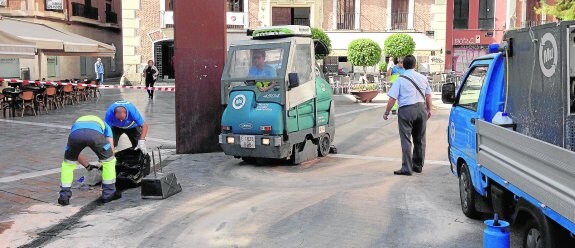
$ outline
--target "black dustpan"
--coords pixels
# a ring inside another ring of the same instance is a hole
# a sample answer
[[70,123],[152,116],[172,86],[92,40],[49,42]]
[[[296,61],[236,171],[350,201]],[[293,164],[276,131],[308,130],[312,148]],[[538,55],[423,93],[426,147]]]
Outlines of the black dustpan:
[[[154,173],[142,179],[141,184],[141,197],[144,199],[164,199],[169,197],[182,191],[182,187],[177,181],[175,173],[171,172],[165,174],[161,172],[157,172],[154,159],[154,151],[152,151],[152,160],[154,165],[153,169]],[[161,147],[157,149],[160,161],[159,165],[161,166]]]

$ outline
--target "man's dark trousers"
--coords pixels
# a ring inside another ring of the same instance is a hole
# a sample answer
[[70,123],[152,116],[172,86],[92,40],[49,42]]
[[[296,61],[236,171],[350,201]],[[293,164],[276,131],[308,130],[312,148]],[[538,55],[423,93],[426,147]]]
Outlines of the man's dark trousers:
[[[402,172],[411,173],[412,170],[421,170],[424,164],[426,144],[426,137],[425,139],[426,131],[427,113],[424,103],[418,103],[413,105],[403,106],[399,108],[398,115],[399,131],[402,150]],[[413,138],[413,156],[412,153],[412,143],[411,138]]]
[[138,145],[138,140],[140,139],[141,133],[141,127],[137,127],[126,129],[115,127],[111,127],[113,135],[113,140],[115,148],[116,147],[118,143],[120,136],[125,133],[128,137],[131,143],[134,148]]

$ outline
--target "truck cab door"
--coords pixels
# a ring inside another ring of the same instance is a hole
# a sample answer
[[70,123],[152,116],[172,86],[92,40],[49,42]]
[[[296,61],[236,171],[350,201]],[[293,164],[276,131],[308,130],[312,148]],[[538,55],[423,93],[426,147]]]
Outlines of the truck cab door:
[[458,92],[454,106],[451,111],[449,127],[449,141],[451,149],[451,153],[456,157],[460,157],[464,159],[468,166],[473,177],[473,172],[476,167],[476,134],[475,121],[482,117],[481,96],[481,91],[486,79],[489,65],[487,60],[485,64],[481,63],[474,64],[469,70]]

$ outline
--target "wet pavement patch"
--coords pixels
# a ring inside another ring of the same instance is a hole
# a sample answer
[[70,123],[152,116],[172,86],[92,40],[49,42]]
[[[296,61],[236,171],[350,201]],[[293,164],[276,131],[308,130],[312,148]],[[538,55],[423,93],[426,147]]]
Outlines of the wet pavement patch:
[[95,210],[98,206],[102,206],[99,200],[99,198],[84,206],[75,214],[63,220],[59,223],[49,228],[48,230],[38,233],[38,237],[33,240],[27,244],[18,247],[20,248],[30,248],[41,247],[50,241],[64,231],[69,230],[78,223],[81,218]]
[[1,234],[6,230],[10,229],[15,222],[13,221],[9,221],[5,222],[0,222],[0,234]]

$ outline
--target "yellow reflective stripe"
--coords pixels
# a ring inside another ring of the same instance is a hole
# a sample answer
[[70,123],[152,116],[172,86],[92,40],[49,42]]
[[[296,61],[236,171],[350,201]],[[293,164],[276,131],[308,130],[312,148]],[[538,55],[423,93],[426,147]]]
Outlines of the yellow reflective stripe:
[[74,169],[75,171],[77,165],[66,160],[62,162],[61,169],[61,185],[64,187],[71,187],[68,185],[71,185],[74,179]]
[[93,122],[97,122],[102,128],[103,130],[107,129],[105,128],[105,124],[99,117],[92,115],[85,115],[87,116],[83,116],[79,118],[78,118],[76,122],[89,122],[89,121]]
[[[102,170],[102,178],[103,182],[115,182],[116,178],[116,172],[115,167],[116,163],[116,159],[115,158],[109,161],[103,161],[102,164],[103,169]],[[112,184],[110,183],[104,183],[107,184]]]

